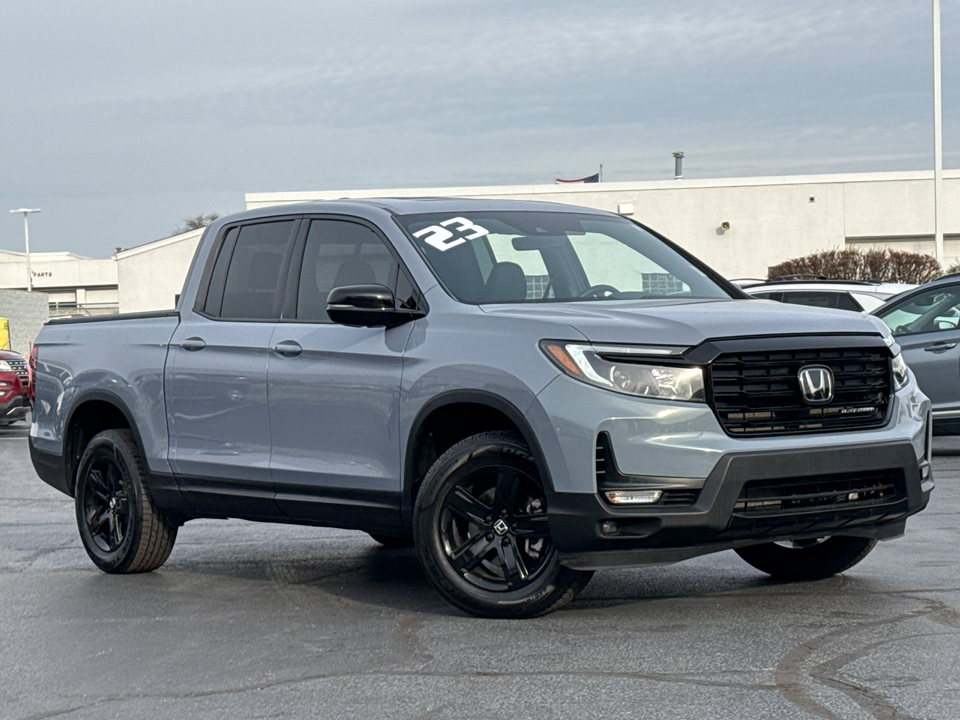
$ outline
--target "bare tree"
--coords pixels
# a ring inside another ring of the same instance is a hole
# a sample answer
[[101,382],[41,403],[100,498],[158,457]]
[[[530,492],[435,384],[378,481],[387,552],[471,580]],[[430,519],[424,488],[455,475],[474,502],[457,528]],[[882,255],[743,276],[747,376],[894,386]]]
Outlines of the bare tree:
[[203,214],[184,219],[182,226],[177,228],[173,234],[176,235],[205,227],[220,217],[220,213],[209,213],[205,215]]

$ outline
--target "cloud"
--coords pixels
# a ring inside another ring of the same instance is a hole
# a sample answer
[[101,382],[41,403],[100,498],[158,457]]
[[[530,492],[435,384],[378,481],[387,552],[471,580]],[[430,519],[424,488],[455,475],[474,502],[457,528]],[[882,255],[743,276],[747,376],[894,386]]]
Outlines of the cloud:
[[[623,180],[670,176],[672,149],[687,151],[686,171],[708,176],[802,172],[917,169],[931,165],[930,4],[925,0],[836,0],[618,1],[448,2],[444,0],[367,0],[350,4],[296,0],[271,4],[242,0],[225,11],[222,3],[175,0],[158,5],[113,1],[63,4],[41,1],[11,7],[0,30],[0,82],[6,97],[0,112],[0,196],[19,206],[28,196],[54,209],[64,198],[105,197],[110,206],[144,207],[151,192],[171,200],[170,221],[142,233],[156,237],[188,215],[209,211],[228,192],[322,188],[532,182],[605,164],[605,177]],[[960,77],[960,16],[949,3],[944,8],[945,141],[949,158],[960,153]],[[96,226],[80,213],[58,227],[66,234],[67,222]],[[90,231],[85,245],[97,247],[99,232]],[[196,198],[179,213],[172,204]],[[57,213],[45,210],[51,229]]]

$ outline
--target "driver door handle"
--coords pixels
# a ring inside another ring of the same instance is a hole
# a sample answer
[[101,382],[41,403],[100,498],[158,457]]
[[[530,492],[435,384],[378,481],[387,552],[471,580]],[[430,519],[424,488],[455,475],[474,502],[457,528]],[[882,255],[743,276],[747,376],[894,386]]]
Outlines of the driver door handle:
[[284,357],[294,357],[300,354],[303,349],[301,345],[294,341],[283,341],[276,344],[272,349],[277,354]]
[[181,348],[188,351],[195,351],[205,349],[205,341],[198,337],[192,337],[187,339],[186,339],[179,344]]
[[925,352],[942,353],[953,348],[957,345],[957,342],[940,342],[929,345],[924,348]]

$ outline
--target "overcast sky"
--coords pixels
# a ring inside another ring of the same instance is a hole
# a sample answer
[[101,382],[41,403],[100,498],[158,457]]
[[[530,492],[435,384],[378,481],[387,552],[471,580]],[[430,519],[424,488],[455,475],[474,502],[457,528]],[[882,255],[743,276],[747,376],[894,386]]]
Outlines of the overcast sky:
[[[933,169],[932,0],[550,0],[391,0],[238,2],[105,0],[3,2],[0,6],[0,228],[0,249],[23,251],[22,217],[6,211],[21,207],[42,208],[31,220],[31,251],[70,251],[94,258],[167,236],[189,216],[243,210],[245,192],[550,183],[557,177],[581,177],[603,168],[606,182],[672,178],[672,151],[684,150],[686,178]],[[942,0],[944,167],[960,168],[960,0]]]

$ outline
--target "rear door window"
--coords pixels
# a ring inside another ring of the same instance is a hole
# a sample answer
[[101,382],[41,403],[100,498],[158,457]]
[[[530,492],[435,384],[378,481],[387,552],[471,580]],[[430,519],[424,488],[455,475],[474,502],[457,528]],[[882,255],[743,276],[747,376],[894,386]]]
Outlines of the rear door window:
[[235,227],[228,230],[220,247],[212,272],[203,310],[204,314],[226,320],[278,320],[280,316],[283,294],[283,281],[289,261],[298,220],[288,220],[257,223]]

